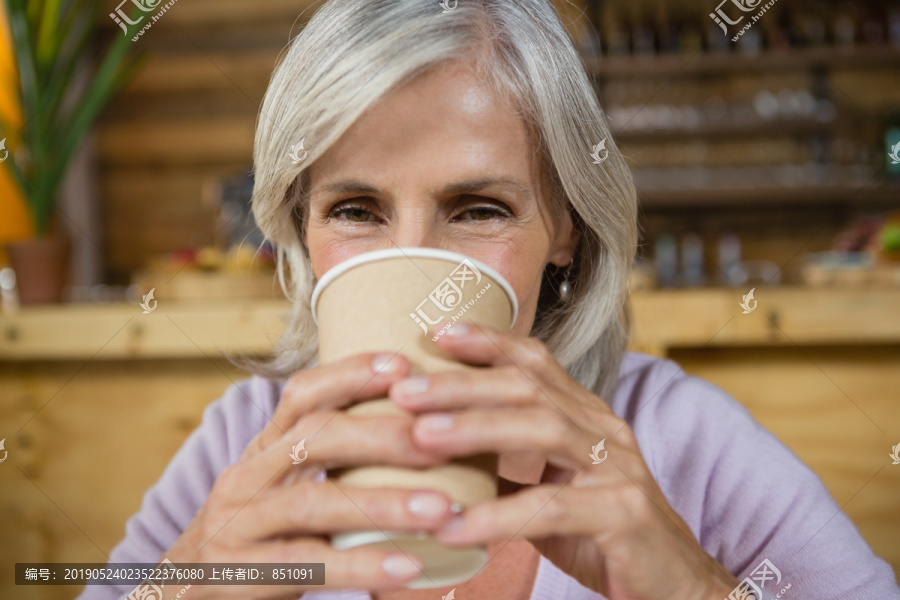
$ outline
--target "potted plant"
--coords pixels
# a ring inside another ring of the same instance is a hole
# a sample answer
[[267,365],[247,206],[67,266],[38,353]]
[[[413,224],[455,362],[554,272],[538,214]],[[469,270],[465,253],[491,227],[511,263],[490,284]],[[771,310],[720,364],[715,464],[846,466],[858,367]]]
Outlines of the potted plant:
[[104,4],[95,0],[4,0],[16,66],[15,95],[22,112],[23,126],[18,130],[5,120],[0,120],[0,140],[6,140],[9,157],[0,166],[8,169],[22,192],[31,216],[36,237],[7,244],[7,254],[17,276],[20,298],[23,303],[60,301],[67,270],[70,244],[55,222],[58,195],[72,158],[104,106],[134,75],[143,60],[129,52],[130,36],[118,37],[110,43],[105,53],[95,53],[97,32]]

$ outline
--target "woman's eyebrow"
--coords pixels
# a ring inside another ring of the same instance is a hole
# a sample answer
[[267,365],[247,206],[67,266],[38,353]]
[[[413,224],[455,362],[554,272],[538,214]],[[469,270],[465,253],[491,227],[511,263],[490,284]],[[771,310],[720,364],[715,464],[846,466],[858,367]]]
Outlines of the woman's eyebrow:
[[[490,188],[498,188],[528,198],[533,194],[530,187],[517,179],[509,177],[488,177],[459,181],[446,186],[441,190],[440,195],[458,195],[474,193]],[[338,195],[353,194],[379,194],[383,191],[375,186],[360,181],[346,180],[319,185],[311,190],[311,195],[320,194]]]
[[358,194],[377,194],[381,192],[379,188],[362,182],[354,181],[340,181],[320,185],[314,188],[310,191],[311,195],[320,194],[325,194],[342,195],[351,193]]
[[489,177],[462,181],[451,184],[445,187],[442,191],[443,194],[450,195],[458,195],[478,192],[488,188],[497,188],[508,191],[515,194],[519,194],[526,198],[532,195],[531,187],[514,178],[508,177],[501,177],[493,178]]

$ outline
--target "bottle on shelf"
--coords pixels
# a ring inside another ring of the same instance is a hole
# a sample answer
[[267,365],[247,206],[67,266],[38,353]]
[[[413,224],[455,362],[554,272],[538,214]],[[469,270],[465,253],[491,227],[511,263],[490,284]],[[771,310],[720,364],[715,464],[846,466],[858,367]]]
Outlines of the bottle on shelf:
[[679,283],[677,242],[675,237],[671,234],[667,233],[663,233],[658,236],[655,242],[655,247],[654,262],[658,287],[663,288],[668,288],[677,287]]
[[688,233],[682,237],[681,252],[681,279],[683,287],[700,287],[706,284],[703,240],[700,236],[694,233]]
[[737,284],[740,276],[742,257],[742,248],[740,239],[734,232],[726,231],[720,236],[718,244],[718,276],[720,284],[726,287],[731,287]]
[[630,38],[629,30],[622,22],[612,5],[607,4],[602,24],[606,42],[606,53],[610,56],[625,56],[629,54]]
[[677,29],[678,43],[678,51],[684,55],[691,56],[703,51],[703,32],[700,24],[704,23],[702,15],[689,14],[678,21]]
[[647,19],[638,17],[633,28],[632,38],[633,52],[634,56],[651,56],[655,54],[654,34],[653,29]]
[[767,22],[768,27],[765,30],[765,38],[764,45],[767,51],[780,52],[791,50],[792,42],[789,23],[786,12],[782,11],[772,15]]
[[833,38],[836,46],[846,47],[850,47],[854,46],[856,39],[856,23],[853,17],[849,14],[845,12],[841,12],[835,16],[832,23]]
[[886,17],[883,11],[870,4],[867,8],[868,9],[862,19],[861,30],[861,43],[871,46],[879,46],[885,43],[887,38],[885,30]]
[[762,49],[762,34],[759,27],[754,26],[744,32],[744,33],[737,43],[737,48],[742,54],[749,55],[756,55],[760,53]]
[[705,20],[705,28],[706,52],[711,53],[722,54],[730,52],[732,48],[730,38],[727,34],[723,34],[721,28],[713,21],[708,16]]
[[679,33],[673,22],[671,17],[663,3],[659,2],[657,3],[655,24],[656,28],[660,54],[674,54],[679,52]]
[[826,42],[826,29],[825,24],[819,14],[812,12],[806,12],[799,17],[800,25],[799,30],[802,35],[803,45],[809,47],[823,46]]
[[900,48],[900,8],[891,8],[888,18],[891,44],[896,48]]

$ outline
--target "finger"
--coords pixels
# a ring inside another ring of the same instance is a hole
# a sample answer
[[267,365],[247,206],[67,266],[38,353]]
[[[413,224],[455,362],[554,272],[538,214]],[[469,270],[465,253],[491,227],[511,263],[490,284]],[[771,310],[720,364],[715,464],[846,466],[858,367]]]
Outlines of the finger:
[[648,499],[635,485],[626,479],[600,488],[574,488],[570,486],[538,485],[514,494],[471,506],[460,515],[452,517],[445,527],[433,533],[438,542],[452,546],[487,543],[519,537],[534,539],[558,535],[598,535],[619,529],[643,516],[638,513],[647,510]]
[[[536,396],[552,384],[574,401],[588,407],[593,407],[602,412],[614,414],[609,405],[603,401],[597,402],[597,397],[581,386],[559,363],[545,344],[536,338],[512,334],[486,325],[464,322],[456,322],[445,335],[439,336],[437,343],[452,356],[463,363],[500,367],[512,365],[519,369],[522,375],[538,388]],[[547,400],[546,394],[541,393]]]
[[439,336],[436,343],[460,361],[478,365],[516,365],[527,373],[542,373],[549,372],[555,367],[561,370],[552,354],[539,339],[501,331],[488,325],[459,321],[452,326],[444,335]]
[[399,406],[412,412],[431,410],[463,408],[488,405],[503,406],[520,406],[543,401],[543,393],[534,382],[530,379],[516,366],[509,365],[490,369],[457,370],[440,372],[406,378],[392,384],[389,390],[389,397]]
[[[345,550],[334,550],[327,541],[315,538],[304,538],[297,540],[276,540],[260,544],[240,553],[240,558],[228,562],[265,563],[325,563],[325,584],[315,589],[338,589],[353,588],[371,590],[383,590],[397,588],[422,574],[422,559],[414,554],[401,551],[395,547],[383,550],[364,547]],[[280,586],[267,585],[253,590],[254,594],[270,590],[273,597],[294,589],[298,594],[310,591],[310,586]],[[246,587],[240,587],[241,592],[249,593]]]
[[362,530],[421,531],[433,530],[443,525],[454,513],[455,508],[450,498],[442,493],[434,490],[368,489],[343,486],[332,480],[320,482],[303,482],[275,489],[257,497],[241,510],[228,526],[232,533],[247,541],[259,541],[278,535],[323,534],[334,532]]
[[548,461],[563,468],[576,470],[592,462],[589,456],[592,439],[607,437],[584,430],[585,422],[578,414],[566,415],[556,406],[536,405],[511,409],[497,408],[472,409],[454,412],[438,412],[426,413],[418,417],[413,429],[413,438],[416,445],[429,452],[449,456],[462,456],[490,452],[511,452],[531,450],[539,450],[546,456]]
[[355,416],[340,412],[317,412],[306,416],[288,432],[259,452],[242,459],[227,469],[216,483],[217,490],[230,498],[248,500],[265,489],[277,487],[294,471],[302,471],[300,478],[311,478],[321,470],[353,465],[386,464],[414,467],[434,466],[446,461],[443,456],[420,448],[413,442],[411,431],[415,419],[405,416]]
[[274,415],[264,429],[246,447],[243,455],[248,456],[260,451],[279,438],[304,415],[314,411],[333,410],[355,401],[385,396],[390,385],[408,374],[410,367],[409,359],[397,353],[366,353],[348,357],[336,362],[297,372],[286,381]]
[[[560,365],[551,351],[537,338],[512,334],[481,324],[458,322],[451,327],[447,335],[440,336],[437,343],[447,352],[463,363],[499,367],[512,366],[518,369],[521,377],[532,383],[538,389],[531,392],[537,397],[548,399],[544,391],[552,384],[576,402],[588,406],[596,405],[595,396],[586,390]],[[605,412],[612,412],[607,404],[602,402],[596,407]],[[449,335],[456,330],[456,335]]]

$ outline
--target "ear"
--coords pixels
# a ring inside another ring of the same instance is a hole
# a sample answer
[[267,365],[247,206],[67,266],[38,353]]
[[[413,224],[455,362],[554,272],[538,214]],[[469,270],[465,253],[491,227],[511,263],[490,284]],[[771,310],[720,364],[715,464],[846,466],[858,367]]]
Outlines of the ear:
[[570,264],[574,258],[581,236],[580,230],[576,223],[582,223],[577,214],[573,215],[571,206],[564,215],[550,249],[548,261],[558,267],[564,267]]

